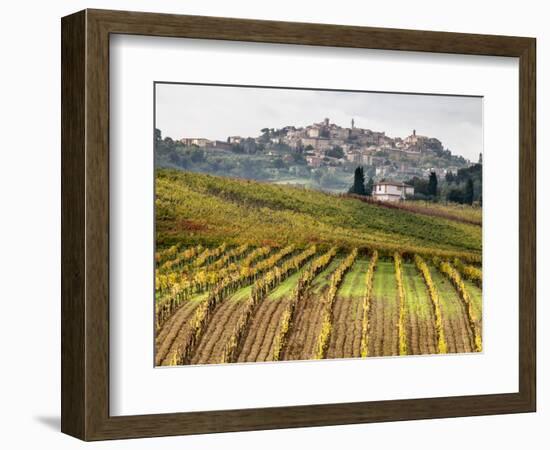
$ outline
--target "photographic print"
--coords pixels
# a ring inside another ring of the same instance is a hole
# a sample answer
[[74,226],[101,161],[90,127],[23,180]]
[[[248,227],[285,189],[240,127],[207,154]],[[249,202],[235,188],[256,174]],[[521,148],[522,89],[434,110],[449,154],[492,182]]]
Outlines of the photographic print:
[[155,82],[154,154],[155,164],[155,366],[169,366],[482,352],[482,206],[483,98],[466,96]]

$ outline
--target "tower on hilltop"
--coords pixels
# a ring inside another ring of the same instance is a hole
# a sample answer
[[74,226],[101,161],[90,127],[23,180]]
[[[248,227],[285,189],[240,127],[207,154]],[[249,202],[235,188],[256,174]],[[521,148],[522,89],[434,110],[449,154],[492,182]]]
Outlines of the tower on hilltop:
[[355,122],[353,118],[351,120],[351,128],[354,129],[355,127]]

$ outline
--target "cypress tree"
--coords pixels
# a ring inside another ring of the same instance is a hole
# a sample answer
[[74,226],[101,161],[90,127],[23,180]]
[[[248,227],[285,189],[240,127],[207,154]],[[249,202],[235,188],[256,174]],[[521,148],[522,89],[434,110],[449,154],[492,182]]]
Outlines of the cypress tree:
[[466,184],[464,196],[464,202],[471,205],[473,203],[474,193],[474,186],[473,182],[471,178],[468,178],[468,180]]
[[362,167],[358,167],[355,169],[354,176],[354,182],[352,187],[350,188],[349,193],[351,193],[359,195],[365,195],[365,181],[364,172]]
[[437,195],[437,188],[438,182],[436,173],[432,171],[430,174],[428,186],[428,195],[429,195],[435,198]]

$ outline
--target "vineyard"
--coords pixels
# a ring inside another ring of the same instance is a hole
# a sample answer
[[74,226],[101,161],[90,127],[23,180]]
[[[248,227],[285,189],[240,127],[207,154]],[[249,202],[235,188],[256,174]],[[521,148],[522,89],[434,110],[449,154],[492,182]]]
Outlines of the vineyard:
[[295,188],[181,172],[162,171],[157,174],[157,231],[155,321],[155,366],[410,355],[482,351],[482,300],[481,227],[459,221],[370,205],[357,200]]

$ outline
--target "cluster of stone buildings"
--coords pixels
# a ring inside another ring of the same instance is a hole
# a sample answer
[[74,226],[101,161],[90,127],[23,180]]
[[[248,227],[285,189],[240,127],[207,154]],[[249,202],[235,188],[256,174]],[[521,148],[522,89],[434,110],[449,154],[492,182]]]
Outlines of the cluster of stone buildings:
[[[288,126],[277,130],[264,130],[264,134],[252,139],[259,145],[267,146],[266,152],[270,152],[269,146],[284,144],[292,150],[300,150],[304,156],[309,167],[313,169],[324,167],[329,169],[351,164],[375,167],[375,177],[379,179],[390,176],[404,179],[416,176],[427,176],[433,170],[439,171],[438,176],[444,176],[447,171],[456,171],[457,168],[436,169],[419,166],[413,162],[429,151],[443,150],[442,142],[437,139],[417,134],[415,129],[410,136],[403,138],[398,137],[392,138],[382,132],[356,127],[353,118],[349,127],[342,127],[331,122],[327,117],[321,122],[303,127]],[[239,136],[229,136],[226,141],[210,140],[203,138],[185,138],[180,140],[184,145],[227,150],[250,139]],[[399,157],[406,154],[406,158]]]
[[324,152],[335,147],[341,147],[345,154],[345,158],[349,161],[371,165],[372,158],[376,158],[376,153],[383,151],[390,152],[395,151],[415,155],[429,148],[442,148],[441,142],[434,138],[417,135],[415,129],[411,135],[404,139],[398,137],[392,138],[382,132],[356,127],[353,119],[349,128],[344,127],[331,123],[327,117],[324,121],[300,128],[290,127],[283,129],[284,134],[275,138],[279,143],[284,143],[293,148],[301,148],[311,151],[318,156],[323,156]]
[[[376,158],[376,152],[385,151],[396,151],[411,154],[419,154],[428,147],[441,147],[441,142],[434,138],[417,135],[414,129],[412,135],[404,139],[387,137],[385,133],[356,127],[353,118],[350,128],[342,127],[331,122],[327,117],[322,122],[299,128],[289,126],[277,131],[276,135],[269,137],[269,141],[274,144],[286,144],[293,149],[303,149],[315,156],[324,157],[325,152],[336,147],[340,147],[344,151],[345,157],[348,161],[370,165]],[[245,138],[238,136],[229,136],[227,141],[219,141],[202,138],[184,138],[180,141],[185,145],[194,145],[200,147],[216,147],[229,149],[231,145],[240,144]],[[254,139],[260,143],[265,139],[263,135]]]
[[201,148],[216,148],[224,150],[231,150],[233,145],[229,142],[216,140],[211,140],[204,138],[183,138],[179,140],[183,145],[188,146],[195,146]]
[[321,155],[328,150],[335,147],[341,147],[346,155],[346,159],[351,160],[362,151],[369,149],[374,150],[393,146],[393,140],[385,135],[385,132],[377,132],[370,130],[355,127],[353,118],[350,128],[341,127],[333,123],[327,118],[323,122],[313,124],[302,128],[288,127],[286,134],[279,138],[281,143],[286,143],[292,148],[300,148],[312,150],[316,154]]
[[[437,139],[417,134],[415,129],[411,135],[405,138],[396,137],[392,138],[382,132],[356,127],[353,118],[349,128],[339,126],[331,122],[327,117],[324,121],[300,128],[292,127],[284,128],[283,133],[271,139],[275,143],[285,144],[294,149],[301,149],[305,151],[307,163],[311,168],[338,166],[347,162],[355,164],[375,167],[375,177],[380,178],[397,174],[403,178],[418,176],[427,176],[433,170],[439,170],[438,176],[444,176],[448,170],[456,172],[457,168],[438,169],[417,167],[409,162],[420,158],[423,153],[432,150],[443,150],[442,142]],[[331,149],[342,148],[343,158],[337,158],[329,155]],[[389,159],[393,160],[400,159],[398,155],[406,155],[405,161],[393,164],[388,164]]]

